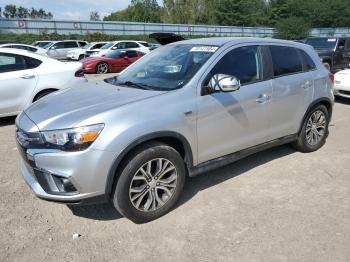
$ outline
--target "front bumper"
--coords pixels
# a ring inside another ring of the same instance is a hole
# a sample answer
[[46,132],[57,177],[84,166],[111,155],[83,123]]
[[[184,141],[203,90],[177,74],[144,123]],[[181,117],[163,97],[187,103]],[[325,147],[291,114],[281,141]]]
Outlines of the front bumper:
[[350,98],[350,86],[346,86],[339,84],[334,84],[334,94],[335,96],[339,96],[347,98]]
[[[48,149],[26,148],[17,140],[17,146],[21,157],[20,162],[21,173],[24,179],[37,197],[46,200],[70,204],[88,204],[105,201],[109,198],[106,194],[106,183],[109,172],[114,160],[113,154],[109,152],[90,148],[86,150],[77,152],[66,152],[58,150]],[[59,181],[68,181],[70,186],[69,188],[74,190],[66,190]]]
[[66,58],[69,60],[79,60],[79,56],[76,54],[67,54]]

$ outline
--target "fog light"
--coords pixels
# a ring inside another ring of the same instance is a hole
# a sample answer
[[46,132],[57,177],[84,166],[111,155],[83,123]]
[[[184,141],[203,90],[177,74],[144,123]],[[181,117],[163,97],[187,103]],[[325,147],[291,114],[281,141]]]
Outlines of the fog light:
[[68,178],[60,177],[54,175],[52,176],[54,180],[56,185],[60,192],[64,192],[71,193],[77,192],[77,190],[70,180]]

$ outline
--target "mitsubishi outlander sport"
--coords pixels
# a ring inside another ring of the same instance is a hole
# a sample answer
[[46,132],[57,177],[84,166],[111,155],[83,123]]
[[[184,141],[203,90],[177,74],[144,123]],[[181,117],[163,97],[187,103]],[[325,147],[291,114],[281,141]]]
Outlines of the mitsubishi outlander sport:
[[313,152],[325,144],[334,99],[332,85],[328,72],[311,46],[293,42],[269,39],[239,38],[209,38],[176,42],[156,49],[122,72],[119,76],[104,81],[98,81],[52,94],[33,104],[16,118],[16,136],[21,157],[20,165],[24,179],[39,198],[69,204],[86,204],[110,200],[121,214],[137,223],[148,222],[165,214],[171,210],[182,193],[186,178],[226,165],[258,151],[289,142],[302,152]]

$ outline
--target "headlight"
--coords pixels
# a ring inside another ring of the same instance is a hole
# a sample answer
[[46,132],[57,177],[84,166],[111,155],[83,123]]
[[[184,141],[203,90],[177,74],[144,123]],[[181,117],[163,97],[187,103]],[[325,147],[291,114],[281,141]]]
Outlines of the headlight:
[[103,129],[105,124],[98,124],[94,125],[69,129],[55,130],[51,131],[47,131],[41,132],[45,140],[46,144],[53,145],[63,150],[72,151],[76,151],[83,150],[89,147],[97,138]]

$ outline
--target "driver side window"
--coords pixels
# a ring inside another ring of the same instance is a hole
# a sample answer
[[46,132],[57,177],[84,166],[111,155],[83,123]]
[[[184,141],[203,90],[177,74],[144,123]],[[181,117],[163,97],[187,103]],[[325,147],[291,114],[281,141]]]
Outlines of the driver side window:
[[259,81],[263,79],[261,57],[260,50],[258,46],[247,46],[238,48],[232,50],[222,57],[218,63],[214,67],[210,72],[206,79],[205,84],[207,84],[213,75],[220,74],[224,74],[236,77],[240,81],[242,85],[253,83]]

